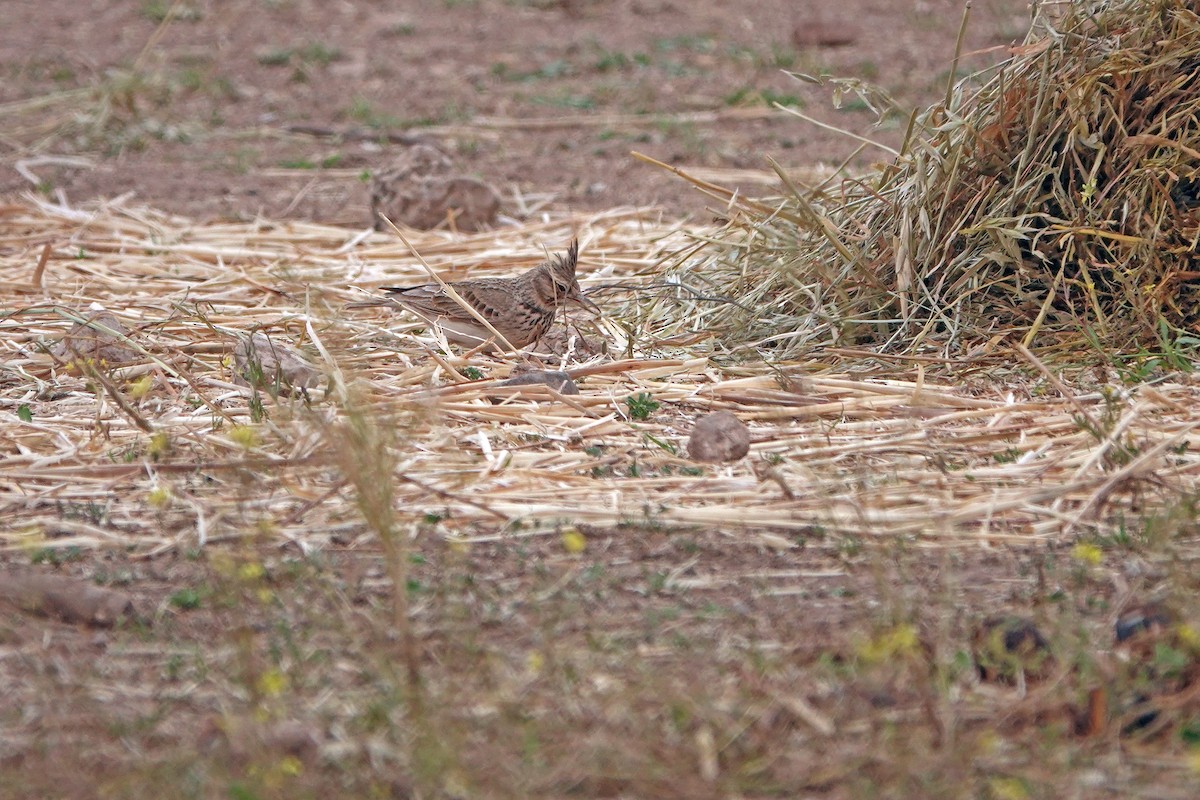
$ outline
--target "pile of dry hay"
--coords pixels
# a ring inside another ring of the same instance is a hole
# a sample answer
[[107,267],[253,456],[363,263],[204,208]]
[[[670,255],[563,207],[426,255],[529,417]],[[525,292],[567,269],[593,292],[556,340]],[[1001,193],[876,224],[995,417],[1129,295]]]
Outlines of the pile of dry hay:
[[983,342],[1007,340],[1072,351],[1090,345],[1121,353],[1197,342],[1187,334],[1196,330],[1200,183],[1200,19],[1196,0],[1121,0],[1051,5],[1038,12],[1029,36],[1007,61],[948,90],[946,100],[914,118],[894,162],[861,179],[845,179],[838,188],[798,189],[776,206],[743,201],[721,238],[727,246],[683,264],[680,271],[726,285],[741,304],[703,310],[703,324],[726,330],[726,342],[773,346],[784,358],[827,345],[867,344],[895,351],[960,353]]

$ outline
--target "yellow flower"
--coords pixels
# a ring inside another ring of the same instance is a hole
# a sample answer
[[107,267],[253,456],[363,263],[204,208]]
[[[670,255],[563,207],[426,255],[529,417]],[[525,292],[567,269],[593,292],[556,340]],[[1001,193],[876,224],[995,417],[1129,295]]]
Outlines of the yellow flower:
[[229,430],[229,438],[244,449],[249,450],[259,445],[259,439],[257,431],[252,426],[241,425],[237,425]]
[[1075,545],[1071,551],[1072,557],[1081,562],[1091,566],[1096,566],[1100,564],[1103,559],[1103,552],[1101,548],[1095,544],[1079,542]]
[[166,487],[160,486],[156,486],[147,494],[147,502],[152,506],[161,510],[166,508],[170,505],[172,498],[170,490]]
[[288,755],[281,759],[278,766],[281,773],[288,776],[297,776],[302,772],[303,764],[296,756]]
[[1194,651],[1200,651],[1200,633],[1192,625],[1185,623],[1180,623],[1176,628],[1176,634],[1181,644]]
[[151,436],[147,450],[148,455],[153,459],[157,459],[167,454],[170,450],[170,438],[166,431],[158,431]]
[[277,696],[283,693],[286,689],[288,685],[288,680],[286,675],[277,669],[270,669],[265,672],[258,678],[257,685],[260,692],[266,696]]
[[36,550],[44,546],[47,538],[41,526],[35,525],[27,525],[16,534],[20,537],[20,543],[23,548],[30,550]]
[[238,577],[243,581],[248,582],[258,580],[264,576],[265,570],[262,564],[257,562],[248,562],[240,565],[238,569]]
[[1027,800],[1029,794],[1024,782],[1017,778],[1007,777],[993,777],[987,782],[991,793],[998,800]]
[[882,662],[896,657],[905,656],[915,652],[919,644],[918,632],[913,624],[904,623],[884,632],[869,640],[860,643],[857,648],[858,657],[867,662]]
[[569,554],[578,554],[583,552],[586,548],[586,537],[575,528],[566,528],[561,535],[561,541],[564,548]]
[[138,380],[128,385],[126,389],[127,393],[132,400],[139,400],[146,396],[151,390],[154,384],[154,380],[152,375],[147,374]]
[[1200,774],[1200,748],[1194,748],[1189,753],[1186,759],[1187,766],[1193,773]]
[[991,755],[998,752],[1003,742],[999,735],[992,731],[983,731],[979,736],[976,741],[979,752],[985,755]]

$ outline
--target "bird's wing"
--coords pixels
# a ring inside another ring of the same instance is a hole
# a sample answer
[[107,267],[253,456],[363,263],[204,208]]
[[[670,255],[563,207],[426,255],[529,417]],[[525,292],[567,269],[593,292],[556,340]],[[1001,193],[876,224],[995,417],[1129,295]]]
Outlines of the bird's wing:
[[[394,300],[410,308],[415,312],[427,315],[457,319],[474,319],[460,303],[446,293],[439,284],[426,284],[408,288],[384,287]],[[460,297],[486,318],[491,319],[499,312],[503,294],[485,280],[477,280],[467,285],[456,283],[448,284],[453,287]]]

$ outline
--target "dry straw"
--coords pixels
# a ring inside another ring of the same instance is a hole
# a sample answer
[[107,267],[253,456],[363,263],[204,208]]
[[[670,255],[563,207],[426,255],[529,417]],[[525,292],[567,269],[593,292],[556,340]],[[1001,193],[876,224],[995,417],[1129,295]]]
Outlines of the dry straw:
[[[914,116],[895,160],[864,176],[810,189],[785,180],[791,195],[773,204],[732,199],[729,226],[716,237],[722,245],[691,258],[680,256],[678,275],[699,275],[731,287],[749,309],[727,306],[703,316],[728,342],[771,347],[778,357],[794,357],[828,345],[883,347],[886,351],[960,353],[990,341],[1018,342],[1042,351],[1077,352],[1088,347],[1122,353],[1196,344],[1200,222],[1200,20],[1194,0],[1107,0],[1096,2],[1038,4],[1031,32],[1002,64],[950,87],[945,102]],[[887,99],[845,82],[838,90],[858,90],[871,105],[888,112]]]
[[[571,321],[585,358],[545,356],[546,365],[570,372],[581,394],[499,388],[514,362],[449,350],[413,318],[385,309],[348,313],[344,306],[376,287],[428,280],[420,261],[392,235],[304,223],[195,223],[115,201],[82,210],[27,197],[0,207],[0,543],[9,548],[120,547],[147,554],[250,535],[310,547],[375,544],[353,496],[372,476],[351,474],[329,438],[345,420],[388,433],[393,445],[373,462],[391,486],[398,534],[442,536],[460,542],[544,535],[570,523],[590,534],[617,526],[703,526],[729,533],[729,543],[787,549],[821,537],[908,537],[923,545],[1052,540],[1083,531],[1111,532],[1197,490],[1198,392],[1190,381],[1076,390],[1059,379],[1048,355],[1186,346],[1195,318],[1200,22],[1193,2],[1143,1],[1059,6],[1038,16],[1029,39],[996,71],[953,86],[946,102],[916,117],[894,163],[864,178],[806,188],[779,171],[792,194],[776,203],[744,199],[695,178],[702,189],[729,203],[727,227],[684,232],[646,213],[623,209],[470,235],[405,232],[414,249],[446,280],[523,271],[579,236],[581,285],[606,312],[600,321]],[[723,408],[751,424],[752,454],[731,466],[696,466],[681,455],[695,417]],[[267,336],[271,353],[303,355],[323,378],[322,387],[247,384],[246,345]],[[98,306],[115,314],[123,332],[104,324],[128,362],[65,357],[54,347]],[[1012,353],[1022,363],[1003,388],[933,379],[980,362],[968,351]],[[822,359],[854,358],[854,374],[792,359],[820,349]]]
[[[1112,526],[1136,504],[1194,489],[1198,468],[1194,387],[1174,384],[1076,394],[1058,383],[967,391],[901,364],[882,377],[758,362],[723,367],[713,356],[721,341],[664,321],[659,311],[685,297],[697,308],[723,308],[723,302],[659,280],[655,266],[690,241],[703,241],[638,212],[620,210],[466,237],[408,231],[413,246],[445,277],[521,272],[578,233],[583,287],[607,309],[599,327],[611,352],[566,364],[582,393],[566,397],[536,387],[521,395],[497,387],[514,362],[441,350],[418,321],[382,308],[350,314],[341,308],[371,287],[428,278],[404,245],[384,234],[302,223],[199,224],[118,203],[82,210],[28,198],[0,208],[0,543],[9,548],[120,547],[147,554],[251,535],[307,549],[336,543],[374,547],[328,433],[356,415],[390,429],[395,443],[390,464],[399,532],[470,541],[549,534],[562,525],[706,526],[729,533],[730,544],[787,548],[822,536],[906,536],[923,543],[1031,541]],[[325,377],[324,387],[292,392],[246,386],[234,354],[253,330],[304,354]],[[716,408],[732,410],[752,427],[752,454],[734,465],[700,467],[681,456],[693,419]],[[128,364],[68,363],[53,348],[94,305],[104,306],[122,322]],[[660,405],[639,420],[627,399],[643,392]],[[578,320],[585,337],[601,338],[595,329]]]

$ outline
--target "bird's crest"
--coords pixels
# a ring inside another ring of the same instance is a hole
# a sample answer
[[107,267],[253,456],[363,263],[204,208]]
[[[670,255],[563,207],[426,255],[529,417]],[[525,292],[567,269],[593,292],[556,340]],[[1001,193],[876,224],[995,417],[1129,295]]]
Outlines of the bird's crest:
[[551,264],[551,268],[556,274],[569,279],[573,279],[576,273],[579,247],[577,238],[572,240],[565,254],[556,258]]

